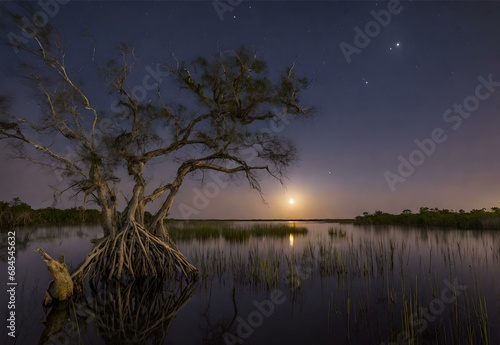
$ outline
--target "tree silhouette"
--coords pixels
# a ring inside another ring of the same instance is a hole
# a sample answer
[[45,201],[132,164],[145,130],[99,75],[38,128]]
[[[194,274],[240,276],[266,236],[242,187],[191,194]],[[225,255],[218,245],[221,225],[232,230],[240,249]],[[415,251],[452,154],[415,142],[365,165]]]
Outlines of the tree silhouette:
[[[260,131],[263,126],[282,125],[284,120],[307,116],[312,110],[302,105],[299,96],[309,83],[308,79],[298,76],[294,64],[284,70],[278,78],[272,79],[265,61],[246,48],[216,53],[211,56],[198,58],[189,63],[177,59],[174,55],[165,63],[157,65],[152,78],[167,80],[161,86],[150,79],[147,85],[156,85],[153,99],[143,99],[133,87],[133,72],[137,61],[134,47],[123,43],[119,46],[116,57],[102,63],[94,62],[95,52],[89,55],[89,64],[95,63],[99,83],[83,83],[90,73],[69,62],[61,37],[53,27],[47,25],[35,32],[31,40],[12,42],[22,61],[16,77],[31,86],[41,111],[39,118],[13,112],[6,97],[0,98],[0,140],[7,140],[18,156],[56,171],[67,184],[67,188],[93,202],[100,208],[104,237],[96,241],[95,247],[75,273],[73,278],[82,278],[90,271],[110,277],[135,277],[164,275],[178,269],[187,276],[196,272],[170,238],[164,222],[186,177],[195,173],[209,170],[243,176],[252,188],[261,193],[260,175],[270,175],[283,182],[286,170],[297,158],[297,151],[292,141],[285,137]],[[166,162],[174,173],[172,178],[152,188],[146,172],[159,162]],[[111,113],[100,106],[98,97],[106,92],[117,99]],[[6,27],[19,28],[23,26],[22,15],[7,12]],[[128,178],[133,185],[125,202],[118,200],[118,189],[123,189]],[[157,207],[150,220],[145,220],[146,207],[152,203]]]

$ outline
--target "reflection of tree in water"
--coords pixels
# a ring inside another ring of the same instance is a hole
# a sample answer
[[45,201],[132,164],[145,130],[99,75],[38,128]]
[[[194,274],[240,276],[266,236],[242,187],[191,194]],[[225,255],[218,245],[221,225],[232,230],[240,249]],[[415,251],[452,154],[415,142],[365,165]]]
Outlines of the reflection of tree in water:
[[215,322],[211,321],[210,311],[212,298],[212,294],[210,290],[210,295],[208,299],[208,303],[202,315],[205,321],[206,325],[202,326],[204,330],[202,338],[203,344],[210,345],[214,345],[225,344],[227,343],[223,336],[228,332],[230,332],[235,323],[236,319],[238,315],[238,308],[236,302],[236,288],[234,284],[233,286],[231,296],[233,311],[230,319],[219,319]]
[[[48,315],[45,315],[43,322],[45,325],[45,329],[40,337],[39,345],[44,345],[61,343],[64,344],[69,343],[69,338],[78,334],[76,324],[73,320],[77,314],[73,314],[73,306],[74,308],[73,299],[60,302],[56,302],[53,306]],[[85,321],[88,317],[78,314],[77,320],[80,323]]]
[[197,285],[193,283],[186,285],[175,280],[170,282],[160,279],[143,280],[137,279],[125,286],[117,280],[102,282],[91,286],[93,298],[92,305],[93,318],[98,329],[104,340],[109,344],[144,344],[149,343],[158,344],[163,342],[170,324],[178,312],[192,297]]
[[[68,343],[64,338],[78,339],[78,335],[85,327],[85,319],[90,316],[93,320],[100,335],[107,344],[163,344],[170,323],[175,317],[178,312],[191,298],[197,287],[196,283],[187,284],[177,281],[167,281],[159,279],[139,280],[132,281],[127,285],[114,279],[113,280],[91,284],[91,292],[92,298],[62,302],[58,303],[51,311],[46,319],[46,328],[40,340],[40,344],[48,344],[56,340],[63,343]],[[78,324],[73,321],[77,317]]]

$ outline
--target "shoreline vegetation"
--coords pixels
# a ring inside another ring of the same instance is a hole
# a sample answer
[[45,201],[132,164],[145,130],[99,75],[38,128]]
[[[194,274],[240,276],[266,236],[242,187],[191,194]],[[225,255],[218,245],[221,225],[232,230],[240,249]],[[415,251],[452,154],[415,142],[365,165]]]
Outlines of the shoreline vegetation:
[[62,225],[96,224],[100,224],[101,212],[95,209],[84,209],[83,207],[63,209],[54,208],[50,207],[46,208],[34,209],[29,205],[23,202],[19,198],[15,198],[10,202],[0,201],[0,228],[2,229],[20,226]]
[[361,216],[357,216],[352,224],[357,225],[390,225],[407,226],[426,227],[453,228],[465,230],[500,230],[500,208],[496,207],[492,207],[489,211],[484,208],[480,209],[474,209],[468,212],[461,209],[457,212],[452,210],[435,208],[421,207],[418,213],[412,213],[412,211],[407,209],[402,211],[400,215],[391,214],[381,211],[377,211],[372,214],[365,212]]
[[[492,207],[489,211],[485,208],[472,210],[468,212],[462,210],[456,211],[444,209],[421,207],[417,214],[407,209],[398,214],[392,214],[377,210],[373,213],[365,212],[354,219],[323,219],[319,218],[309,219],[188,219],[190,220],[171,218],[167,219],[166,223],[171,225],[171,230],[180,236],[179,229],[202,230],[207,233],[198,235],[205,237],[222,236],[222,232],[217,228],[223,228],[223,233],[236,232],[236,227],[227,223],[234,222],[316,222],[335,223],[361,225],[389,225],[444,228],[453,228],[467,230],[500,230],[500,207]],[[0,201],[0,229],[10,228],[18,226],[65,225],[100,224],[101,212],[95,209],[87,209],[80,207],[61,209],[51,207],[35,209],[15,197],[11,202]],[[146,222],[152,218],[150,213],[146,211],[145,216]],[[280,225],[271,227],[279,232]],[[257,229],[255,234],[265,229]],[[291,228],[288,224],[286,228]],[[247,227],[243,226],[243,231]]]
[[[87,209],[80,207],[61,209],[50,207],[47,208],[33,209],[29,204],[25,203],[18,198],[14,198],[11,202],[0,201],[0,229],[10,228],[18,226],[62,225],[100,224],[101,214],[97,209]],[[165,221],[175,224],[182,222],[210,223],[214,224],[220,222],[253,222],[260,221],[273,222],[294,221],[292,222],[304,221],[337,223],[352,223],[354,219],[188,219],[190,220],[170,218]],[[145,211],[145,221],[147,222],[153,219],[151,213]]]

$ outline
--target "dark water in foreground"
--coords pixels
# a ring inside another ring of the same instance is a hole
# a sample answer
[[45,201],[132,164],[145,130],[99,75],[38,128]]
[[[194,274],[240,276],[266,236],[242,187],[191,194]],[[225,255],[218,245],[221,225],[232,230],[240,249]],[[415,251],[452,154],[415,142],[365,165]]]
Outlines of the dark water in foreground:
[[38,322],[43,318],[42,300],[50,279],[46,266],[34,249],[41,247],[55,258],[64,252],[68,266],[76,266],[91,249],[90,239],[101,236],[99,227],[42,227],[34,229],[16,229],[16,338],[8,337],[7,234],[2,232],[0,260],[0,310],[3,310],[0,334],[1,344],[120,344],[124,343],[175,344],[368,344],[392,343],[408,344],[411,339],[420,344],[500,344],[500,232],[426,230],[394,227],[358,227],[350,225],[299,222],[290,226],[306,226],[308,234],[276,238],[253,237],[244,241],[229,241],[224,239],[192,240],[177,243],[180,249],[200,270],[200,279],[195,286],[177,283],[128,287],[110,286],[93,292],[89,288],[86,300],[60,306],[58,311],[49,315],[45,324]]

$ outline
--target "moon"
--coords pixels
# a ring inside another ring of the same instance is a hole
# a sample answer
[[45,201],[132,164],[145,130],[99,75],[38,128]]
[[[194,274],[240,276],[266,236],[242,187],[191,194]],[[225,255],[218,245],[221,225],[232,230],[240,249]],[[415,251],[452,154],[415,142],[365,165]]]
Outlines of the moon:
[[295,202],[293,198],[292,197],[289,201],[289,204],[293,205]]

